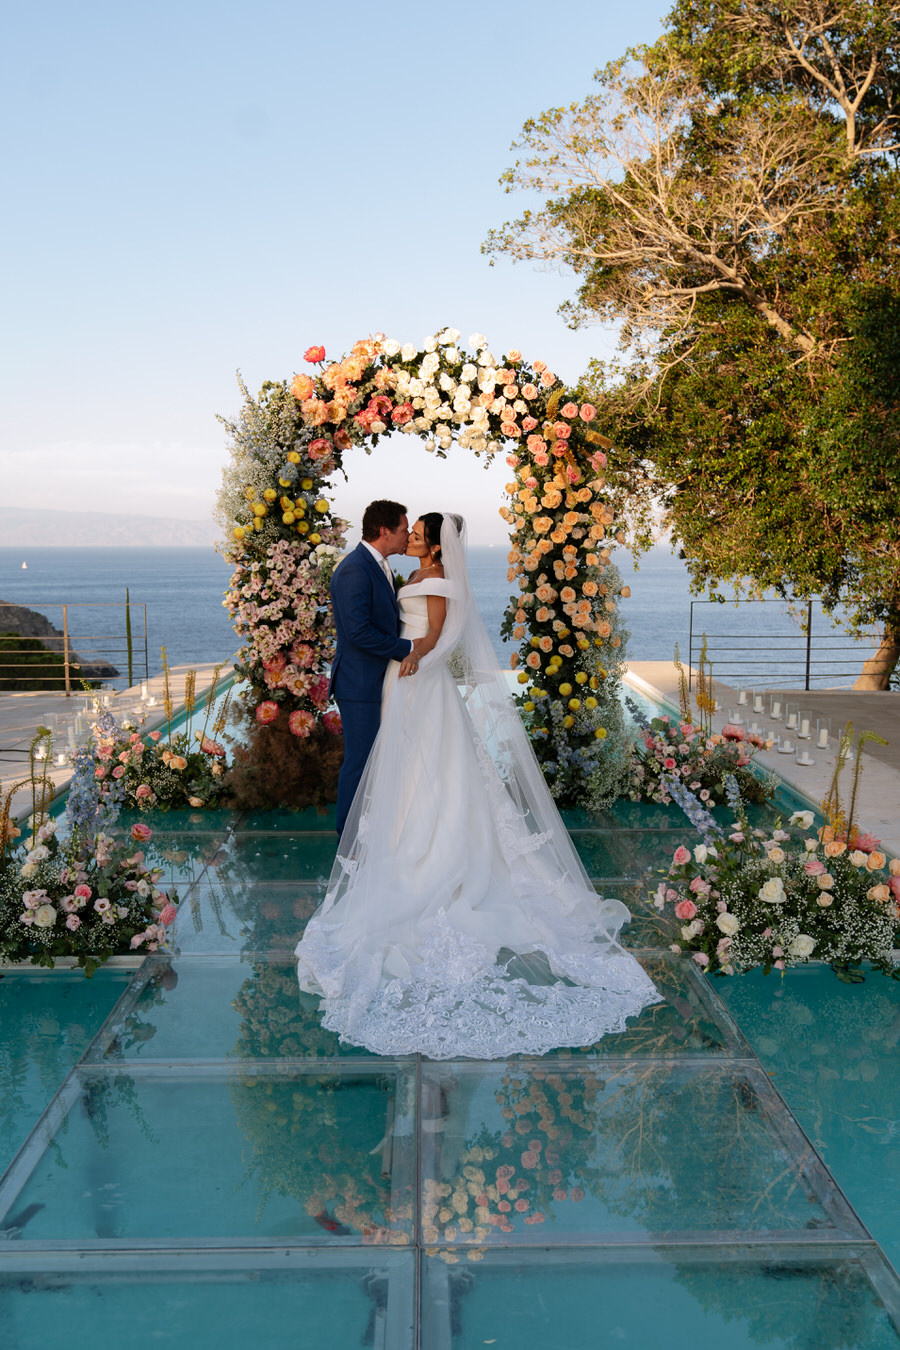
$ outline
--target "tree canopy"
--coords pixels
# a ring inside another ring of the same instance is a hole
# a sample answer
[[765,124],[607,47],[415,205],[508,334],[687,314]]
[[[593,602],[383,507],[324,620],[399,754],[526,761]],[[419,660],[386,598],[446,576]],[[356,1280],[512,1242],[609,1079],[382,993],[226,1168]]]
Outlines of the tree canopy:
[[900,3],[891,0],[677,0],[658,44],[633,50],[595,75],[600,92],[570,107],[553,109],[526,124],[506,186],[541,191],[546,205],[491,234],[487,250],[569,266],[578,276],[577,296],[565,307],[571,323],[615,322],[622,332],[619,361],[593,365],[585,378],[623,455],[616,474],[639,531],[660,499],[698,585],[744,580],[797,597],[820,594],[828,607],[845,604],[858,624],[879,623],[885,635],[867,684],[882,688],[900,653],[900,540],[896,526],[900,463],[900,282],[896,262],[900,228]]

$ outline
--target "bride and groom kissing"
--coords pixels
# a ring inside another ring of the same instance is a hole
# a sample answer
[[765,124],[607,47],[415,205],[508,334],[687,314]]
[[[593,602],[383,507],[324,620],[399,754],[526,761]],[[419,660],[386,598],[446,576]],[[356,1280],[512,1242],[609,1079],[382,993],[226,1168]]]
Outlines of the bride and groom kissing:
[[[466,562],[466,529],[461,516],[428,511],[410,526],[404,505],[376,500],[363,513],[362,542],[335,569],[331,590],[337,639],[330,686],[342,717],[346,752],[338,789],[338,852],[325,897],[296,948],[300,989],[319,995],[324,1026],[377,1054],[490,1059],[595,1043],[660,996],[639,964],[618,944],[618,931],[630,916],[622,903],[596,894],[553,801],[473,598]],[[420,565],[397,593],[386,559],[396,552],[414,556]]]

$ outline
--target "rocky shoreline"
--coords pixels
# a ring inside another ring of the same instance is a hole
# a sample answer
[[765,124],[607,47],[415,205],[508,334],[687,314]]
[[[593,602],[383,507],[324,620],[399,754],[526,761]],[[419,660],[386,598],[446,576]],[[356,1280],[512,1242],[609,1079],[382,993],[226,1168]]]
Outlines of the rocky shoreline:
[[[62,654],[64,650],[64,635],[43,615],[24,606],[0,600],[0,634],[11,634],[39,640],[47,650]],[[78,667],[77,678],[89,680],[105,680],[113,678],[121,674],[117,668],[105,660],[84,658],[72,648],[70,639],[69,655],[70,665]]]

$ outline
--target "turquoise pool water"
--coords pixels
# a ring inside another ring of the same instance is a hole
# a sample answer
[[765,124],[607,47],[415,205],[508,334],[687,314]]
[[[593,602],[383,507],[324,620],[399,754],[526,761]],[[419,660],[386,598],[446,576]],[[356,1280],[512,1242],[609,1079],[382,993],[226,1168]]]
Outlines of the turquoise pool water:
[[596,883],[634,908],[628,940],[663,996],[617,1036],[535,1058],[489,1063],[378,1059],[322,1031],[315,998],[298,995],[291,952],[322,891],[336,846],[330,814],[191,812],[155,816],[152,848],[183,893],[172,955],[148,957],[139,971],[65,975],[11,971],[0,977],[0,1343],[13,1347],[214,1346],[282,1345],[438,1350],[580,1350],[600,1346],[878,1350],[900,1346],[900,1224],[898,1220],[900,987],[878,976],[851,987],[818,968],[711,982],[669,951],[647,898],[647,879],[688,832],[676,810],[620,803],[599,822],[573,812],[566,821]]

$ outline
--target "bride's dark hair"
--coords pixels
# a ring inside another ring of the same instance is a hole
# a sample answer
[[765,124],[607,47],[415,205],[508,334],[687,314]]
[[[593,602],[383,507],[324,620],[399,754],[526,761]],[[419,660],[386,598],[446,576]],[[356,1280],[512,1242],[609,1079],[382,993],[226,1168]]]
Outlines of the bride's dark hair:
[[429,512],[423,514],[420,518],[423,524],[424,538],[426,543],[430,549],[437,548],[440,555],[440,535],[444,517],[442,513],[436,512]]

